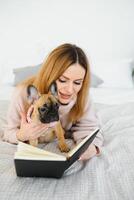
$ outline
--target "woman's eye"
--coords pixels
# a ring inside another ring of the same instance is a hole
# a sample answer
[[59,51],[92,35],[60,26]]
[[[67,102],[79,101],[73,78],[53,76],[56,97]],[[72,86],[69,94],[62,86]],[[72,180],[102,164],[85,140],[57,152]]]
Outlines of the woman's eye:
[[[59,78],[59,81],[62,83],[66,83],[68,81],[64,80],[63,80]],[[76,81],[72,82],[77,85],[81,85],[83,83],[81,82],[74,82]]]
[[77,85],[80,85],[82,83],[78,82],[73,82]]
[[63,83],[67,81],[60,79],[58,80]]

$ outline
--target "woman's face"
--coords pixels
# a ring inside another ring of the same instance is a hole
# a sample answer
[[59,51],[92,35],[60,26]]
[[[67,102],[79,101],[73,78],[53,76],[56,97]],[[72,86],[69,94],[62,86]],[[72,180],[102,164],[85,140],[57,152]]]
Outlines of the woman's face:
[[85,74],[85,69],[79,64],[78,63],[70,65],[70,67],[56,80],[58,96],[58,100],[59,100],[61,104],[68,104],[72,99],[76,98],[78,93],[80,90],[82,86]]

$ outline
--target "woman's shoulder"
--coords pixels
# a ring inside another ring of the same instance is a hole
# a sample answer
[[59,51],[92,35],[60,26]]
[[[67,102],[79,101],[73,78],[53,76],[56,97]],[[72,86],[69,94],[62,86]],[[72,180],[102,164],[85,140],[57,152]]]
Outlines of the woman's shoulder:
[[85,111],[86,110],[92,106],[93,104],[93,100],[89,92],[86,99],[85,107]]
[[94,116],[95,112],[95,105],[93,101],[92,96],[89,94],[88,94],[85,105],[84,112],[84,116],[87,115]]
[[14,89],[12,95],[13,98],[23,98],[27,96],[27,89],[26,85],[20,84],[21,85],[17,85]]

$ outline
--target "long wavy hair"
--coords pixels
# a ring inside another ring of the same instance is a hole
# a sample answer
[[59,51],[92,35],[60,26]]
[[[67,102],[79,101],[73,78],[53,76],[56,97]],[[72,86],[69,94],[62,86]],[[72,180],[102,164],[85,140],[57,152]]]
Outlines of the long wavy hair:
[[69,66],[73,64],[78,63],[84,68],[86,73],[85,74],[84,80],[81,88],[77,96],[77,99],[75,104],[72,108],[69,113],[68,122],[70,122],[74,123],[80,119],[83,115],[84,113],[84,109],[87,99],[89,90],[90,82],[90,70],[88,60],[83,50],[79,47],[73,44],[66,43],[59,46],[52,51],[47,57],[44,61],[39,71],[36,76],[31,77],[20,84],[24,84],[26,86],[30,84],[34,85],[38,90],[41,94],[48,93],[50,87],[52,83],[56,81],[65,71]]

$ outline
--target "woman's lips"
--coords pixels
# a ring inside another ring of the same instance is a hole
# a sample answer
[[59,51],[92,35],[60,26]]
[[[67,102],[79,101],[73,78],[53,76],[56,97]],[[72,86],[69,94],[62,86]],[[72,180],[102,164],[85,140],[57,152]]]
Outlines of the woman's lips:
[[60,92],[59,91],[61,98],[66,99],[68,99],[72,96],[70,95],[66,95]]

